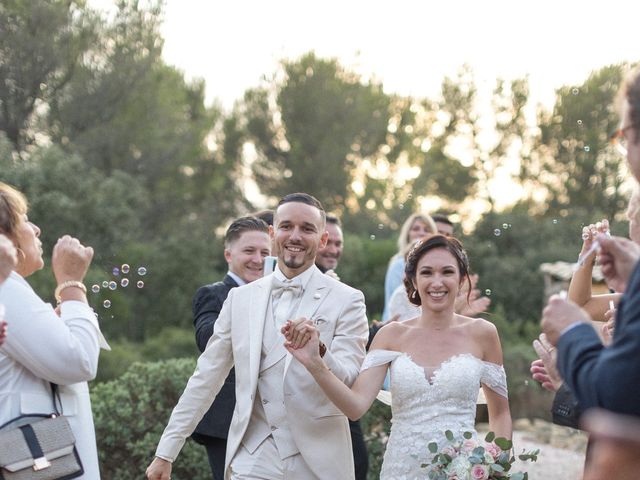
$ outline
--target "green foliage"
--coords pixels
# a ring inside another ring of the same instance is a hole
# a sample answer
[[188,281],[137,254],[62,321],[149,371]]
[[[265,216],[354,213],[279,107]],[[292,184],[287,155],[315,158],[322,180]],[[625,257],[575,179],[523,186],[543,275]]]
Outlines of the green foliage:
[[524,162],[523,179],[539,191],[546,188],[548,195],[548,207],[552,214],[571,212],[596,206],[604,212],[607,218],[611,218],[626,207],[626,196],[622,186],[625,179],[625,158],[609,146],[609,135],[617,128],[620,119],[614,102],[626,65],[612,65],[594,71],[583,84],[560,87],[556,93],[557,100],[552,112],[540,112],[538,123],[541,134],[533,155]]
[[80,57],[95,39],[96,18],[83,6],[84,2],[53,0],[44,2],[40,0],[8,0],[0,3],[0,82],[3,86],[0,90],[0,131],[4,131],[16,151],[33,142],[34,131],[31,127],[36,123],[35,112],[45,102],[58,95],[72,77]]
[[[132,342],[126,339],[109,340],[112,351],[102,351],[100,358],[100,367],[94,383],[99,383],[116,379],[126,372],[129,367],[137,362],[151,362],[176,358],[190,358],[195,359],[199,354],[195,341],[193,328],[186,328],[168,327],[151,336],[141,343]],[[105,323],[101,322],[104,330]]]
[[378,480],[387,441],[389,436],[391,423],[391,408],[376,400],[372,405],[361,419],[361,425],[367,446],[369,463],[368,476],[368,480]]
[[389,260],[396,250],[395,240],[380,240],[364,236],[358,236],[345,232],[345,240],[344,253],[341,259],[337,272],[344,283],[360,290],[364,293],[369,319],[378,318],[379,320],[384,304],[384,279]]
[[[116,380],[94,386],[91,393],[101,472],[103,477],[115,480],[126,480],[143,477],[146,467],[153,458],[157,444],[171,411],[175,405],[195,367],[195,361],[191,359],[183,359],[144,364],[136,363],[123,375]],[[172,478],[180,480],[205,480],[211,476],[204,448],[188,440],[173,467]]]

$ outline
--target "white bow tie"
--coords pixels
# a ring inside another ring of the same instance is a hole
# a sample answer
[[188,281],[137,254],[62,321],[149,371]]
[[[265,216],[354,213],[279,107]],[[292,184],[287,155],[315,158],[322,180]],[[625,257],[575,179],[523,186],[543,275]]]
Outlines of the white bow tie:
[[278,279],[274,275],[272,282],[272,294],[278,296],[282,295],[283,291],[290,290],[296,297],[302,290],[302,286],[297,282],[293,280],[287,280],[283,281]]

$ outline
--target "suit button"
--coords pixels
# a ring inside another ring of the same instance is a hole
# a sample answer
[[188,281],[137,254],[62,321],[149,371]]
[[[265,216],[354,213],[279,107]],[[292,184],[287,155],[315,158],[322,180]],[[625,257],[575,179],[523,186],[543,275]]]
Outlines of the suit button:
[[278,427],[274,426],[269,427],[271,428],[271,431],[274,431],[278,429],[276,428]]
[[262,400],[263,405],[265,405],[269,403],[269,401],[265,399]]

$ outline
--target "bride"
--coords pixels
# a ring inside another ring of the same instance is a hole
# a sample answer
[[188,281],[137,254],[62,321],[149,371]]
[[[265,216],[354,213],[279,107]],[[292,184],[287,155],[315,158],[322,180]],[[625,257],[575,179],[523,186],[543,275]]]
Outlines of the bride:
[[442,443],[446,429],[458,434],[468,431],[475,433],[474,425],[478,387],[482,386],[487,401],[490,429],[499,437],[511,438],[511,419],[507,395],[506,377],[502,364],[502,351],[497,331],[494,325],[485,320],[465,317],[454,313],[454,303],[459,290],[465,281],[469,282],[468,259],[457,239],[434,235],[417,242],[408,257],[405,269],[405,285],[411,302],[422,307],[421,316],[402,322],[392,322],[382,328],[376,335],[356,381],[350,389],[330,371],[321,358],[319,334],[311,321],[288,322],[283,329],[289,352],[304,365],[327,395],[350,419],[358,419],[367,411],[382,386],[386,372],[390,368],[392,403],[392,425],[380,477],[389,480],[425,478],[429,471],[421,466],[432,461],[427,445],[432,441]]

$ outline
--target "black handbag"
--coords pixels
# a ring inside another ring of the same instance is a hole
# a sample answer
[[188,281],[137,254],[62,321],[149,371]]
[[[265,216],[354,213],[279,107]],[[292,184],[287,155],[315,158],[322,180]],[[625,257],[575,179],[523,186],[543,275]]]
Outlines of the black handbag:
[[0,426],[0,480],[63,480],[77,478],[85,473],[75,445],[76,441],[67,418],[60,414],[56,402],[57,385],[51,383],[54,413],[49,414],[32,414],[22,415],[11,420]]

